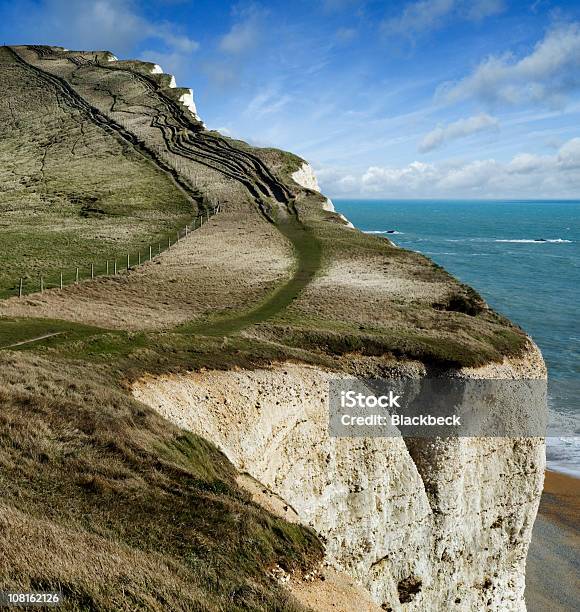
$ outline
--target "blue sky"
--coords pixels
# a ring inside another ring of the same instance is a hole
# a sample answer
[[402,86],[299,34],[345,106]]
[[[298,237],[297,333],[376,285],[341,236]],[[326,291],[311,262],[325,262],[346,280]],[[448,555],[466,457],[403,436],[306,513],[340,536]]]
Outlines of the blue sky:
[[178,85],[192,87],[199,113],[207,126],[258,145],[275,146],[296,152],[313,164],[326,194],[336,197],[580,197],[580,3],[548,0],[424,0],[405,2],[378,2],[359,0],[306,0],[255,2],[94,0],[88,3],[63,0],[0,2],[0,27],[5,44],[57,44],[73,49],[109,49],[119,57],[153,60],[177,77]]

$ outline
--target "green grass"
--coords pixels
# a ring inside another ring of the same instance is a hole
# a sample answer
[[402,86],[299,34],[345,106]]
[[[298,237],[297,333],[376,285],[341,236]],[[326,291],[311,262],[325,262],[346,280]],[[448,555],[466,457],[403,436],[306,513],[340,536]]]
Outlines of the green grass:
[[[430,365],[444,367],[480,366],[492,362],[501,362],[505,355],[519,355],[525,345],[525,333],[492,311],[478,317],[455,311],[436,311],[408,306],[406,311],[399,317],[394,316],[391,325],[359,324],[353,321],[336,320],[309,315],[296,310],[288,311],[257,326],[254,331],[261,338],[268,339],[289,347],[299,348],[314,354],[339,357],[349,354],[417,360]],[[421,321],[424,316],[429,316],[429,320]]]
[[89,276],[92,263],[100,273],[105,271],[106,260],[124,262],[129,251],[136,262],[138,252],[147,253],[150,244],[156,250],[159,242],[164,243],[190,220],[198,205],[165,173],[127,143],[82,117],[74,107],[67,106],[52,87],[40,82],[4,49],[0,49],[0,78],[3,83],[3,95],[0,101],[0,266],[0,299],[17,294],[20,277],[24,278],[25,293],[39,290],[41,275],[49,287],[58,285],[63,271],[65,284],[74,280],[78,266],[81,278]]
[[[102,332],[98,328],[64,321],[45,319],[17,318],[0,318],[0,349],[6,348],[18,343],[27,342],[21,346],[22,350],[39,348],[37,346],[53,346],[66,338],[67,341],[85,338]],[[53,334],[59,335],[35,343],[30,341],[43,336]]]
[[180,327],[179,331],[211,336],[225,336],[238,332],[243,329],[267,320],[286,309],[300,294],[305,287],[310,283],[320,268],[322,252],[320,243],[310,230],[292,219],[277,224],[278,228],[285,237],[289,239],[293,246],[296,260],[295,269],[291,279],[273,292],[264,302],[246,312],[220,319],[186,324]]
[[[0,374],[0,453],[3,502],[0,512],[0,563],[4,588],[63,590],[67,598],[65,609],[132,610],[299,610],[266,571],[277,564],[289,570],[307,570],[322,558],[322,546],[311,529],[286,523],[255,504],[235,483],[236,470],[214,445],[193,434],[183,433],[125,393],[120,376],[107,363],[90,368],[85,364],[59,358],[53,350],[46,358],[23,354],[5,356]],[[91,559],[98,554],[98,572]],[[4,563],[5,554],[10,554],[10,564]],[[41,528],[42,537],[32,535]]]

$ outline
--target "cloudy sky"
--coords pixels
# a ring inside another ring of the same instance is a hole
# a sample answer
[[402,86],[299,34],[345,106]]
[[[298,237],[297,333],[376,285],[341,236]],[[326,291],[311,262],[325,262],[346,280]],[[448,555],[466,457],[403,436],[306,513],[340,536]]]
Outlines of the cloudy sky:
[[136,57],[160,63],[166,71],[174,73],[179,85],[192,87],[200,115],[209,127],[262,146],[276,146],[293,151],[312,162],[326,194],[336,197],[428,197],[515,198],[580,197],[580,3],[550,0],[420,0],[416,1],[310,0],[247,2],[221,2],[217,0],[162,0],[158,2],[125,0],[25,0],[0,2],[0,27],[5,44],[44,43],[72,48],[109,49],[122,59]]

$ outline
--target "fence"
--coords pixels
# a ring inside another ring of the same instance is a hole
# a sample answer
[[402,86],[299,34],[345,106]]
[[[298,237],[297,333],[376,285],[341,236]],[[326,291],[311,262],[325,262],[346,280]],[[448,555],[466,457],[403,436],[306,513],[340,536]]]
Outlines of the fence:
[[154,258],[173,246],[192,232],[198,229],[214,215],[221,212],[221,202],[213,207],[194,217],[192,221],[181,229],[156,244],[150,244],[145,250],[132,254],[128,252],[126,256],[108,259],[82,266],[78,266],[38,276],[34,278],[20,277],[15,290],[19,297],[51,289],[62,289],[73,284],[77,284],[84,280],[107,276],[116,276],[124,271],[126,272],[154,259]]

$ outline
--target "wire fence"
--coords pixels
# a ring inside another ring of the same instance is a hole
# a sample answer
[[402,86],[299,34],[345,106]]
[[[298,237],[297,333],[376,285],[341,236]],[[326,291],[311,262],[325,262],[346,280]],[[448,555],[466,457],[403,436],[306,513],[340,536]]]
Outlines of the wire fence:
[[194,217],[190,223],[157,243],[148,245],[144,250],[136,252],[127,252],[126,256],[97,261],[86,265],[51,271],[34,277],[26,276],[20,277],[18,282],[14,289],[15,294],[21,297],[35,293],[42,293],[47,290],[54,289],[58,290],[85,280],[100,277],[115,276],[136,268],[150,261],[173,246],[194,231],[200,228],[213,216],[221,211],[221,203],[217,203],[215,206]]

